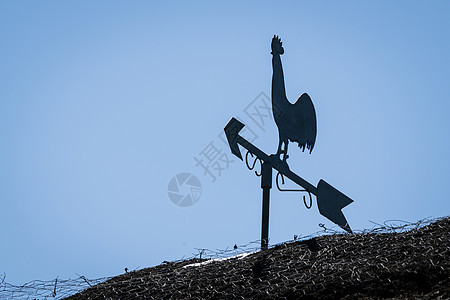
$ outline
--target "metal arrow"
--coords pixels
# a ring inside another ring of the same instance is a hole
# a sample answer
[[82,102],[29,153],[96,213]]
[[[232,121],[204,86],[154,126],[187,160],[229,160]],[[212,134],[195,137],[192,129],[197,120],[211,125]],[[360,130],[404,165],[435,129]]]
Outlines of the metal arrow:
[[[268,166],[275,169],[288,178],[302,187],[307,191],[313,194],[317,197],[317,202],[319,213],[351,234],[352,231],[341,209],[354,201],[321,179],[316,187],[291,171],[286,163],[280,160],[279,157],[268,155],[239,135],[239,133],[245,125],[233,117],[228,123],[224,129],[232,153],[243,161],[238,145],[240,145],[255,155],[260,159]],[[263,230],[267,231],[268,223],[268,194],[267,201],[263,203]],[[265,224],[264,211],[267,206],[267,224]],[[262,247],[267,249],[267,243]],[[263,179],[262,182],[267,181]],[[270,188],[268,187],[266,183],[266,188]],[[271,171],[270,176],[271,179]]]

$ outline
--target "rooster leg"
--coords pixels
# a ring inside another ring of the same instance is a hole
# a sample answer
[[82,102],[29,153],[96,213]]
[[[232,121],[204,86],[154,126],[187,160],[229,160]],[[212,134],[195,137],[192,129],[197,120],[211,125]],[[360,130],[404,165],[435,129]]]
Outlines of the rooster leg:
[[279,142],[278,149],[276,154],[274,155],[278,157],[279,157],[279,156],[282,152],[282,147],[283,141],[280,137]]
[[284,145],[285,145],[283,153],[283,161],[287,161],[286,160],[289,156],[287,154],[288,149],[288,145],[289,141],[287,139],[285,142],[284,140]]

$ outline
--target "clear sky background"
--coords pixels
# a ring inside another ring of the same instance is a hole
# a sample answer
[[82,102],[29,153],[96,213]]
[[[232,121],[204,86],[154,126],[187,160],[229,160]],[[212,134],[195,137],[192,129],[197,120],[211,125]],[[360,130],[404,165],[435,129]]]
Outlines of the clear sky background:
[[[286,53],[282,56],[288,97],[293,103],[304,91],[310,95],[315,105],[318,121],[317,142],[312,154],[303,153],[291,143],[289,163],[292,170],[315,185],[322,178],[356,201],[342,210],[354,230],[366,229],[390,219],[410,221],[449,215],[450,171],[449,113],[450,79],[450,1],[282,1],[227,2],[120,1],[0,1],[0,273],[7,273],[6,281],[18,284],[35,279],[74,278],[76,273],[92,278],[121,274],[125,268],[149,267],[196,253],[195,248],[223,249],[260,239],[261,197],[260,180],[232,155],[219,137],[230,118],[237,115],[257,134],[254,144],[268,153],[275,153],[278,141],[275,124],[270,119],[260,128],[248,116],[245,109],[262,92],[269,96],[272,78],[270,40],[275,33],[281,37]],[[320,231],[319,222],[330,228],[334,225],[319,214],[315,200],[310,211],[304,207],[300,194],[282,193],[273,188],[270,212],[270,232],[271,244]],[[192,207],[180,208],[169,201],[167,187],[172,176],[186,171],[197,176],[203,188],[200,200]],[[233,161],[214,181],[193,160],[212,142]]]

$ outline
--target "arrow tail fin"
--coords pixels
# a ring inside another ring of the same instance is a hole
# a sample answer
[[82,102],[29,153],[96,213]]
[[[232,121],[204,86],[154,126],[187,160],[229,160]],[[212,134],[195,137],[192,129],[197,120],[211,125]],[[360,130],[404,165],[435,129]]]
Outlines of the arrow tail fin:
[[225,133],[232,153],[242,160],[243,160],[242,155],[241,155],[237,141],[237,138],[239,133],[245,125],[233,117],[228,123],[224,129]]

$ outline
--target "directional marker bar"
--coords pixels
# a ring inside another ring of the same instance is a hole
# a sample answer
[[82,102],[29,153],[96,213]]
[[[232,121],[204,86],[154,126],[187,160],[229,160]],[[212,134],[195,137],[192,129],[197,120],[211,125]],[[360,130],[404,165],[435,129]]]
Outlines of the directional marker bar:
[[286,162],[281,161],[278,157],[268,155],[239,135],[239,132],[245,125],[233,117],[224,128],[232,153],[242,160],[243,159],[239,149],[238,144],[243,147],[263,161],[268,163],[275,169],[288,178],[302,187],[307,191],[313,194],[317,197],[318,208],[320,213],[331,221],[335,223],[348,232],[352,232],[341,210],[344,207],[353,202],[354,201],[333,187],[323,180],[320,180],[317,188],[290,170]]

